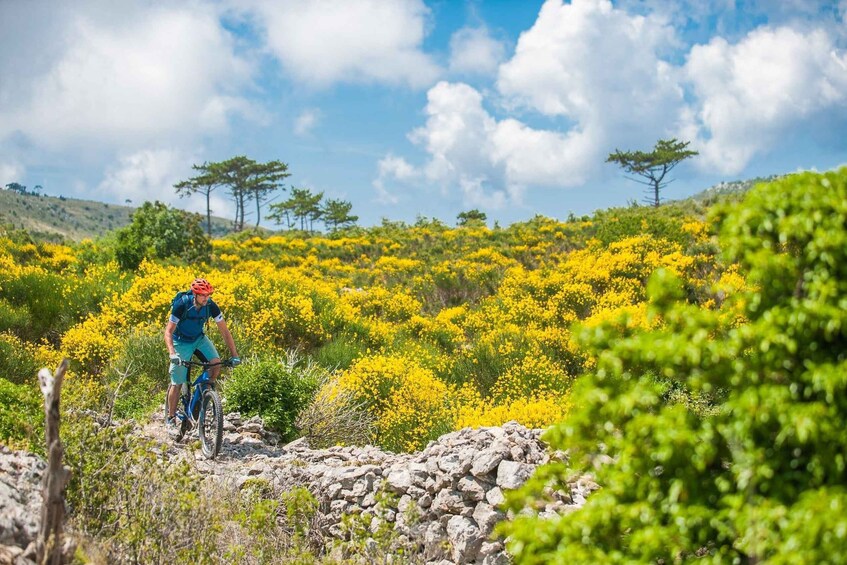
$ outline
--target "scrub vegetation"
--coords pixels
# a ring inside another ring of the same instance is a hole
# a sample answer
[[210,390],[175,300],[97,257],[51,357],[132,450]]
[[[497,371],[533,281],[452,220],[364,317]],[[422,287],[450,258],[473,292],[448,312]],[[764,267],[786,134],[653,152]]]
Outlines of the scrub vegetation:
[[[504,228],[475,219],[454,227],[422,217],[414,224],[387,221],[373,228],[337,227],[326,235],[293,230],[272,234],[245,231],[209,240],[203,254],[187,257],[180,251],[142,254],[137,263],[119,260],[114,234],[70,245],[40,241],[21,229],[6,229],[0,244],[0,443],[43,453],[43,421],[34,370],[70,358],[62,404],[68,460],[75,470],[69,490],[72,527],[92,541],[88,551],[105,551],[116,561],[264,562],[329,559],[307,528],[312,501],[301,491],[277,500],[259,485],[219,500],[205,495],[189,470],[150,471],[160,463],[153,447],[132,445],[119,429],[92,427],[92,418],[107,411],[118,421],[142,420],[158,409],[167,384],[167,359],[161,337],[172,297],[198,275],[209,279],[245,362],[222,379],[227,409],[258,416],[288,440],[305,434],[315,446],[373,441],[391,451],[415,451],[450,430],[517,422],[547,430],[545,437],[554,449],[570,449],[570,463],[544,466],[533,481],[507,501],[515,511],[537,507],[547,491],[575,473],[594,472],[601,488],[580,511],[555,519],[539,519],[529,509],[501,528],[518,563],[713,562],[824,562],[847,557],[845,404],[847,334],[847,169],[821,174],[798,174],[758,185],[746,193],[644,207],[635,205],[562,221],[539,216]],[[174,541],[190,531],[204,540],[187,548]],[[346,436],[332,423],[360,421]],[[206,518],[188,525],[186,507]],[[146,247],[165,250],[152,231]],[[600,453],[612,462],[595,468],[593,462]]]

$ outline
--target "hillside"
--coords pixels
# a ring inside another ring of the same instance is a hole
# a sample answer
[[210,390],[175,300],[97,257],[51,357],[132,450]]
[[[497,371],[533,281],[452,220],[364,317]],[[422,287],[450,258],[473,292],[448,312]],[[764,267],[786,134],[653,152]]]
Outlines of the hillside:
[[[57,241],[64,239],[79,241],[88,238],[92,239],[129,224],[135,207],[103,203],[97,201],[29,194],[24,195],[11,190],[0,190],[0,224],[12,224],[14,228],[27,230],[35,239]],[[231,220],[213,216],[212,223],[213,236],[222,236],[231,231]]]

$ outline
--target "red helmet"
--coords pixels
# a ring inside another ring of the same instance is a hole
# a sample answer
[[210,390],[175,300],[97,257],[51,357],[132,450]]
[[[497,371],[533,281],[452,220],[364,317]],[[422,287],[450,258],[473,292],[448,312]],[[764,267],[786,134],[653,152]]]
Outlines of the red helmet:
[[207,280],[202,278],[198,278],[193,281],[190,286],[191,290],[196,294],[209,295],[214,292],[214,288]]

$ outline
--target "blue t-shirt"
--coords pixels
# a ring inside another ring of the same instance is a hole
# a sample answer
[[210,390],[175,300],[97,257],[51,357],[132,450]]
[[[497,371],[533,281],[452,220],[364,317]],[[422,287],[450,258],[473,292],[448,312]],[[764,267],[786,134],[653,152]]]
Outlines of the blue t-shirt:
[[193,293],[187,293],[180,298],[176,300],[171,312],[170,319],[177,326],[174,332],[174,339],[181,342],[187,342],[194,341],[204,334],[204,327],[207,321],[211,317],[217,322],[224,321],[220,308],[210,297],[205,305],[198,310],[195,306]]

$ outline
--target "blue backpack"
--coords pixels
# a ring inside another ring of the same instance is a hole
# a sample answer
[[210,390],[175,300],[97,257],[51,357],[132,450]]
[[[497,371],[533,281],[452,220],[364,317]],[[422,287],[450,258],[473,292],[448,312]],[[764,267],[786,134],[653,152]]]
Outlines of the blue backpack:
[[[204,333],[204,328],[210,316],[210,305],[208,303],[198,310],[195,309],[193,315],[189,314],[194,304],[194,294],[189,290],[177,293],[172,302],[172,312],[179,312],[180,324],[178,324],[175,334],[179,340],[187,340],[194,339]],[[195,330],[199,330],[198,336],[187,336],[183,334],[183,329]],[[199,323],[199,327],[194,325]],[[187,327],[183,326],[186,322]]]
[[190,306],[193,301],[194,296],[191,290],[181,291],[176,294],[172,301],[172,310],[181,305],[186,307],[186,308]]

